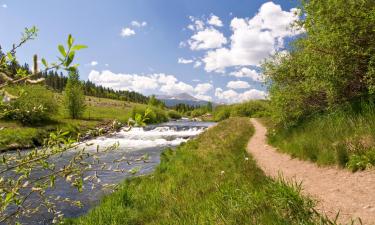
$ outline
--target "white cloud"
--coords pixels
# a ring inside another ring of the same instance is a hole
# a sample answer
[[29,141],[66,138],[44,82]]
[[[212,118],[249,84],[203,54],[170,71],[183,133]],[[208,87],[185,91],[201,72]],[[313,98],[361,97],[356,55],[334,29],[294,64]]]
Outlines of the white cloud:
[[161,93],[171,95],[177,94],[185,92],[197,97],[197,98],[206,100],[208,99],[212,99],[210,96],[204,95],[209,91],[213,89],[212,84],[206,83],[198,84],[194,87],[191,85],[178,80],[175,76],[162,73],[155,73],[146,75],[114,73],[108,70],[105,70],[101,72],[95,70],[91,70],[88,77],[89,80],[98,85],[103,85],[101,86],[112,88],[116,90],[125,90],[134,91],[142,93]]
[[233,76],[242,78],[245,77],[251,78],[253,81],[262,82],[264,81],[264,79],[263,75],[259,73],[255,70],[244,67],[237,71],[231,72],[230,75]]
[[106,67],[110,66],[108,65],[110,64],[105,64]]
[[192,36],[191,37],[188,41],[191,50],[201,50],[217,48],[222,47],[222,45],[227,43],[227,40],[223,34],[217,30],[213,28],[207,28],[199,31]]
[[199,94],[205,94],[209,91],[213,89],[213,85],[209,83],[200,83],[199,85],[198,83],[194,90]]
[[213,71],[222,72],[228,67],[237,66],[247,66],[251,65],[256,66],[260,64],[264,59],[284,46],[283,41],[285,37],[289,37],[300,33],[301,31],[292,30],[290,24],[298,19],[297,10],[294,8],[289,11],[283,11],[280,5],[278,5],[272,2],[267,2],[261,6],[257,14],[251,18],[233,18],[230,25],[233,33],[230,38],[230,46],[208,51],[202,60],[205,64],[205,70],[209,72]]
[[7,4],[2,4],[1,7],[3,8],[7,8],[8,7]]
[[204,95],[198,94],[194,96],[195,98],[206,101],[212,101],[212,97],[207,95]]
[[210,15],[212,16],[208,19],[207,23],[214,26],[222,27],[223,25],[223,24],[219,17],[213,14]]
[[193,31],[199,31],[204,29],[205,27],[205,23],[201,20],[192,16],[189,16],[190,21],[191,19],[192,24],[190,24],[186,27],[189,29]]
[[221,101],[225,103],[236,103],[257,99],[264,99],[268,96],[265,92],[260,90],[254,89],[249,90],[242,93],[239,93],[231,89],[224,91],[220,88],[216,88],[215,92],[215,96]]
[[189,64],[194,62],[194,61],[190,59],[178,58],[178,63],[181,64]]
[[198,60],[197,62],[196,60],[193,67],[195,68],[199,68],[202,64],[202,62]]
[[90,65],[93,66],[99,65],[98,64],[98,62],[96,61],[91,61]]
[[234,89],[245,89],[250,88],[250,84],[248,82],[242,81],[229,81],[227,84],[227,88]]
[[145,21],[140,22],[142,21],[137,21],[135,20],[131,22],[131,25],[134,27],[138,27],[138,28],[147,26],[147,22]]
[[126,37],[131,36],[136,34],[135,31],[129,28],[122,28],[121,32],[121,36],[124,37]]

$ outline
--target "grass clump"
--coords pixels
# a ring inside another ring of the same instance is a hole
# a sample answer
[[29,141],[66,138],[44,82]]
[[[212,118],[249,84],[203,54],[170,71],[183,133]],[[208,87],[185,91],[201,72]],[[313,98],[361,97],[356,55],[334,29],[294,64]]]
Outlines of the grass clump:
[[206,224],[317,224],[320,218],[313,209],[314,203],[310,200],[301,196],[299,185],[288,186],[283,179],[274,181],[266,177],[256,165],[254,160],[247,155],[246,148],[249,137],[254,133],[248,118],[233,118],[223,121],[194,140],[190,141],[174,150],[167,150],[162,153],[161,162],[154,173],[147,176],[132,178],[122,183],[117,191],[105,197],[98,206],[82,217],[65,221],[65,224]]
[[290,153],[292,156],[316,162],[320,165],[331,165],[335,164],[341,167],[346,167],[354,171],[362,170],[375,165],[375,108],[373,104],[369,103],[363,103],[359,104],[355,103],[353,104],[338,108],[333,111],[318,115],[302,122],[295,126],[286,128],[280,128],[269,132],[269,139],[270,143],[278,147],[281,151]]

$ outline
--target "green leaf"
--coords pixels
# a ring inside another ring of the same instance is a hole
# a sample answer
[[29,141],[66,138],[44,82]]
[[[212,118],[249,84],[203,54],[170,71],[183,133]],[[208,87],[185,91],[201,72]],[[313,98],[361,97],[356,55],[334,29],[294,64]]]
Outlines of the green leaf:
[[65,57],[67,56],[67,54],[63,45],[58,45],[58,48],[62,56]]
[[71,34],[69,34],[67,42],[69,50],[72,46],[74,41],[74,40]]
[[42,59],[42,64],[46,67],[48,67],[48,65],[47,61],[43,58]]
[[75,52],[70,52],[68,57],[65,63],[65,66],[68,67],[69,67],[69,66],[72,62],[74,58],[75,54]]
[[71,50],[72,51],[76,51],[87,48],[87,46],[85,45],[76,45],[72,47]]
[[9,52],[7,53],[7,57],[9,61],[13,61],[14,59],[13,55]]

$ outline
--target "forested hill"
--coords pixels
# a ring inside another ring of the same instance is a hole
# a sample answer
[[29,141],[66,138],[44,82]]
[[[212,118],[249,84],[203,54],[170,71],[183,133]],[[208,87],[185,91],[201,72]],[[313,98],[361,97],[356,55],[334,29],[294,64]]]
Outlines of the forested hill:
[[[88,96],[92,96],[102,98],[108,98],[112,99],[128,101],[138,103],[147,103],[149,99],[148,97],[136,92],[132,91],[118,91],[108,88],[101,86],[96,85],[89,81],[82,81],[83,88],[84,90],[84,94]],[[59,92],[63,91],[67,82],[68,78],[61,73],[57,73],[56,71],[50,71],[48,72],[40,73],[38,78],[42,77],[45,78],[45,84],[52,89]],[[21,65],[16,61],[14,61],[9,64],[7,69],[10,70],[10,74],[17,74],[17,70],[22,69],[26,71],[31,75],[31,70],[28,64]],[[0,46],[0,56],[4,55]],[[1,82],[1,76],[0,79]]]
[[[132,91],[117,91],[112,89],[97,85],[89,81],[82,81],[84,91],[84,95],[91,96],[102,98],[107,98],[127,101],[139,103],[147,103],[149,99],[148,97],[136,92]],[[39,76],[46,78],[46,85],[57,91],[62,92],[67,82],[67,78],[60,73],[59,75],[56,71],[51,71],[47,73],[43,73]]]

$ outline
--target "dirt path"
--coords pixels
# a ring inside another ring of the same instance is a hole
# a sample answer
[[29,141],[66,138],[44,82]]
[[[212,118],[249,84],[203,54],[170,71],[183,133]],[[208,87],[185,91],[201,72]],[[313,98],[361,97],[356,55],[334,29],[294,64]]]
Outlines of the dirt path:
[[348,222],[352,217],[353,219],[361,217],[363,224],[375,224],[375,170],[369,171],[353,173],[346,170],[325,167],[321,168],[310,162],[293,159],[288,155],[277,152],[274,147],[270,146],[266,143],[266,128],[256,120],[252,119],[251,121],[255,128],[255,133],[248,143],[248,151],[254,157],[258,164],[266,174],[272,177],[277,177],[280,171],[287,180],[292,179],[302,183],[304,194],[311,196],[314,199],[318,200],[318,210],[326,213],[329,217],[334,218],[337,212],[340,211],[340,222]]

